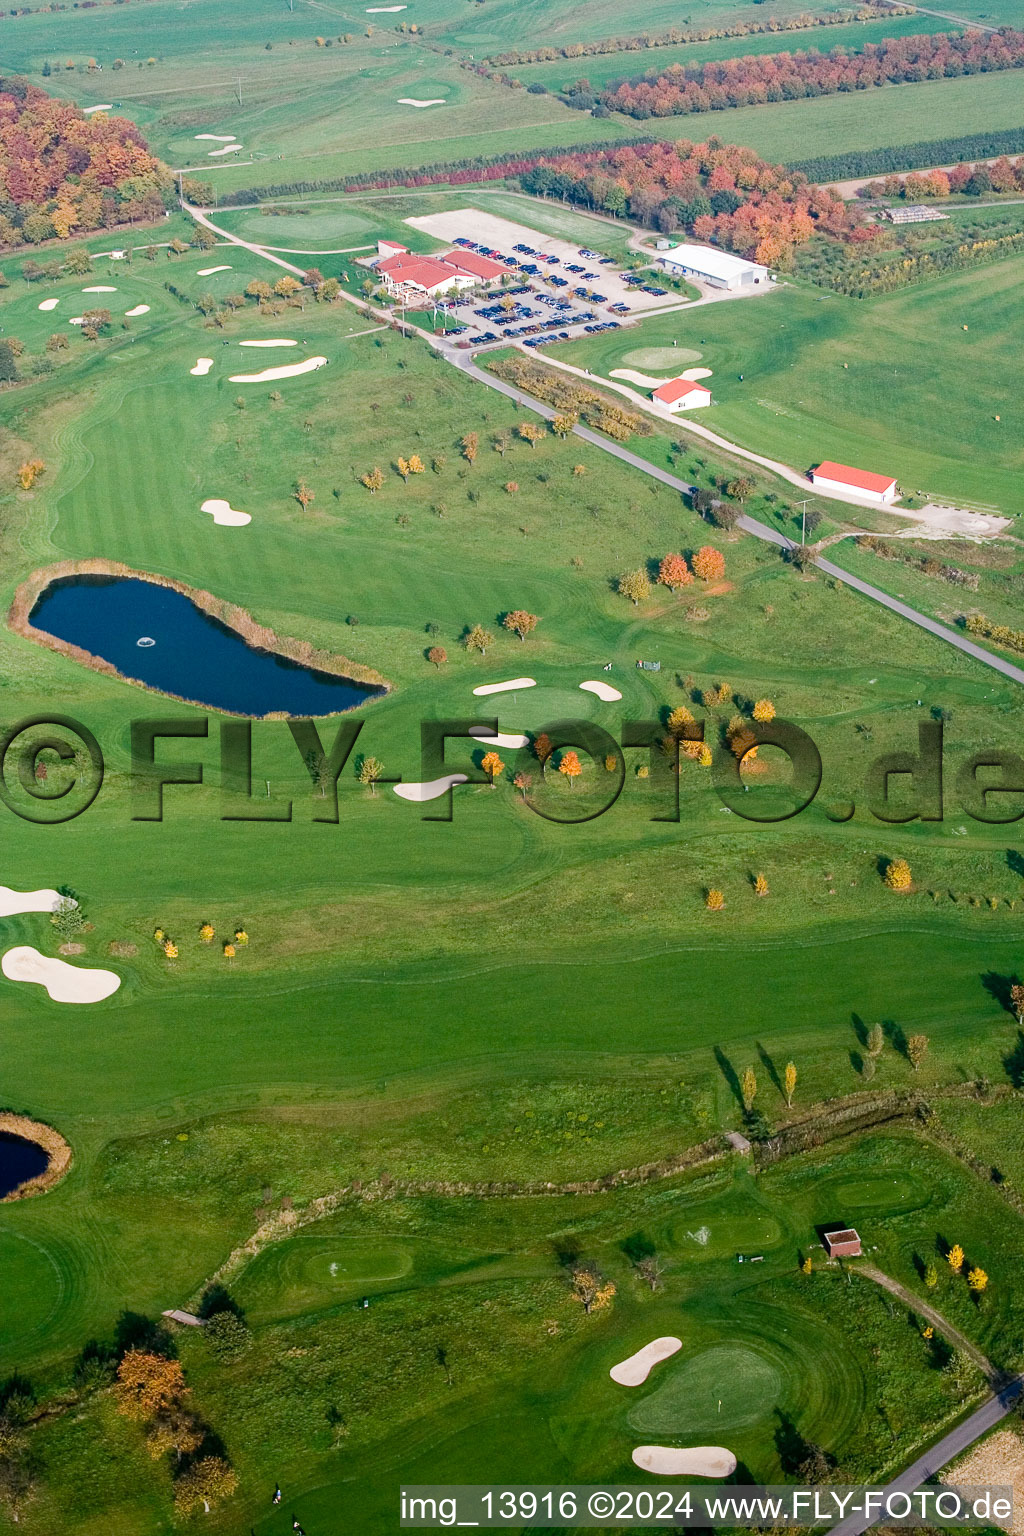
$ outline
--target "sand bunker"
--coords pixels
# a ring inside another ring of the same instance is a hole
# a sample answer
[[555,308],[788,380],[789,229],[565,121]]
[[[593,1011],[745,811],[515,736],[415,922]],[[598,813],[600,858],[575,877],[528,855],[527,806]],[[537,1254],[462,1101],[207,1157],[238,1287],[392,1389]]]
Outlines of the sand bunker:
[[97,112],[103,112],[112,110],[114,104],[99,104],[82,108],[83,113],[87,115]]
[[674,1336],[664,1336],[656,1339],[631,1356],[611,1368],[609,1373],[612,1379],[621,1385],[632,1387],[643,1384],[654,1366],[682,1349],[682,1341]]
[[409,105],[416,108],[423,108],[441,104],[446,104],[446,98],[421,99],[411,98],[398,98],[398,104]]
[[290,339],[277,339],[255,340],[244,340],[238,344],[243,347],[261,348],[292,347],[298,345],[297,341]]
[[296,376],[317,370],[328,363],[326,357],[316,356],[295,364],[272,367],[255,374],[231,375],[230,382],[264,382]]
[[688,368],[682,373],[681,377],[687,380],[696,381],[713,376],[713,370],[706,368]]
[[150,306],[144,304],[140,304],[125,312],[126,317],[130,318],[140,316],[149,312]]
[[396,13],[408,8],[406,4],[398,4],[400,5],[370,7],[365,9],[367,14]]
[[213,366],[214,360],[206,357],[202,357],[197,359],[196,365],[190,370],[190,374],[194,376],[205,376]]
[[37,306],[39,310],[45,312],[49,312],[53,310],[59,305],[59,298],[51,298],[43,301]]
[[48,888],[27,892],[20,892],[5,886],[0,886],[0,917],[6,917],[29,912],[53,912],[62,900],[68,900],[77,907],[77,903],[71,898],[64,898],[57,891]]
[[610,685],[600,681],[586,681],[578,685],[581,689],[592,693],[602,700],[608,702],[620,700],[622,696],[621,692]]
[[235,134],[224,134],[202,133],[194,136],[197,141],[205,141],[229,142],[235,139]]
[[84,324],[84,317],[71,317],[68,322],[69,324],[79,326]]
[[209,157],[220,157],[236,151],[239,151],[245,147],[240,143],[233,143],[208,152]]
[[215,523],[225,526],[244,526],[251,522],[251,515],[232,508],[227,500],[212,498],[202,502],[200,510],[212,516]]
[[85,287],[82,292],[87,294],[96,293],[113,293],[117,291],[116,287],[105,285]]
[[219,265],[198,270],[197,275],[202,276],[207,276],[227,270],[232,270],[231,265]]
[[726,1448],[710,1446],[696,1447],[681,1449],[657,1446],[640,1446],[631,1453],[634,1464],[646,1471],[665,1476],[701,1476],[722,1481],[733,1473],[737,1465],[735,1455]]
[[610,371],[609,378],[623,379],[647,388],[655,388],[670,381],[665,377],[654,377],[630,368],[614,369]]
[[536,686],[534,678],[516,678],[510,681],[478,686],[472,690],[475,696],[483,696]]
[[526,735],[516,734],[491,733],[487,727],[472,727],[468,734],[475,739],[506,750],[518,750],[528,745],[530,739]]
[[78,968],[57,959],[45,957],[31,946],[18,946],[7,951],[0,962],[3,975],[13,981],[31,982],[44,986],[52,1001],[66,1003],[88,1003],[100,1001],[112,995],[121,986],[121,978],[110,970]]
[[448,791],[451,787],[468,781],[465,774],[453,773],[434,780],[421,783],[407,783],[393,786],[394,793],[404,800],[421,803],[434,800]]

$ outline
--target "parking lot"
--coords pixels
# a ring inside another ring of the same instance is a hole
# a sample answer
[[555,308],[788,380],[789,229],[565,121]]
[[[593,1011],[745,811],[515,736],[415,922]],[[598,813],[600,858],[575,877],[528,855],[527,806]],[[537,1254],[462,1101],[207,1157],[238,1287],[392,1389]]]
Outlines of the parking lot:
[[646,274],[641,277],[623,272],[611,257],[474,209],[409,218],[409,225],[440,237],[461,249],[475,251],[503,264],[516,282],[485,297],[448,302],[449,312],[458,323],[458,336],[463,345],[480,346],[515,341],[527,347],[616,328],[636,312],[679,301]]

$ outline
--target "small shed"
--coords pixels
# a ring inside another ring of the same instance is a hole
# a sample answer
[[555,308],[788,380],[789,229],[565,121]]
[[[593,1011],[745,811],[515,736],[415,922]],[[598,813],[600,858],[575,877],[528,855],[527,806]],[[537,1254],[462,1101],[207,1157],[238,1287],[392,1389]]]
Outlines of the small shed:
[[856,1230],[851,1228],[844,1228],[826,1232],[823,1237],[824,1246],[829,1257],[836,1258],[861,1256],[862,1249],[860,1236]]
[[180,1309],[169,1309],[162,1312],[162,1316],[181,1326],[194,1327],[205,1327],[205,1320],[195,1315]]

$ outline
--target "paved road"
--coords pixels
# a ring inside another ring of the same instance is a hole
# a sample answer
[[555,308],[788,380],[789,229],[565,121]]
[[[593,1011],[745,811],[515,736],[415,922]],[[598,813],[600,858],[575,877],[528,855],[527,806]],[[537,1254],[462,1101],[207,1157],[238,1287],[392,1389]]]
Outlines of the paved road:
[[[982,1405],[923,1454],[886,1486],[885,1494],[912,1493],[986,1433],[1012,1410],[1024,1387],[1024,1377],[1017,1377],[985,1401]],[[829,1536],[859,1536],[878,1520],[866,1514],[849,1516],[832,1527]]]
[[[817,567],[857,591],[1015,682],[1024,685],[1024,669],[986,650],[963,635],[943,625],[825,559],[817,559]],[[453,365],[479,383],[506,396],[549,420],[556,414],[553,409],[477,366],[469,355],[426,337]],[[620,445],[611,442],[586,427],[577,425],[574,434],[601,450],[684,495],[690,495],[695,487]],[[218,225],[199,209],[183,202],[184,210],[227,242],[240,246],[301,277],[303,269]],[[773,528],[745,514],[739,518],[738,526],[754,536],[783,550],[794,547],[794,542]],[[376,319],[385,318],[374,307],[343,292],[343,297],[364,313]]]

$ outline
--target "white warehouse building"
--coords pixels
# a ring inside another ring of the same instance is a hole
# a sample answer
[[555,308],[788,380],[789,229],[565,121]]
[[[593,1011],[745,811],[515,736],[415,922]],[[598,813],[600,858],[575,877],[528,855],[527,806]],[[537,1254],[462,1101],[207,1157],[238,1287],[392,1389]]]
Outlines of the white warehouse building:
[[693,277],[714,287],[735,290],[769,282],[768,267],[708,246],[684,243],[668,251],[658,253],[655,263],[676,276]]

